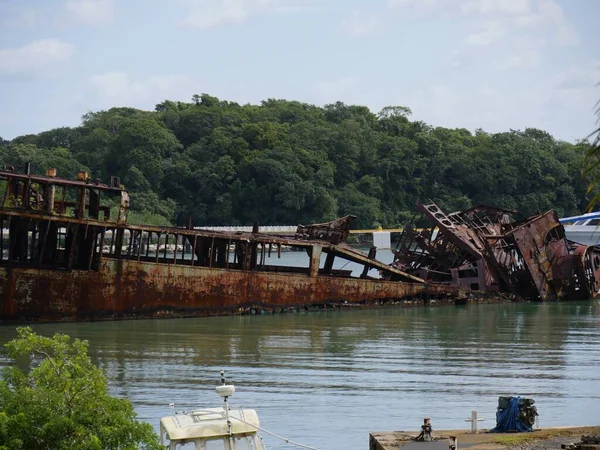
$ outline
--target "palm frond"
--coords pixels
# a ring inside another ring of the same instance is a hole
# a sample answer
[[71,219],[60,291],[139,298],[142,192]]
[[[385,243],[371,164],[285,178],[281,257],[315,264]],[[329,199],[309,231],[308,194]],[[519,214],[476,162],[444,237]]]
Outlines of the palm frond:
[[[592,139],[590,146],[585,156],[584,165],[582,172],[582,176],[586,176],[593,175],[588,187],[588,193],[595,190],[600,184],[600,173],[596,170],[600,165],[600,100],[598,100],[595,105],[595,113],[597,117],[596,123],[597,127],[586,139]],[[600,192],[592,197],[586,209],[590,212],[600,201]]]

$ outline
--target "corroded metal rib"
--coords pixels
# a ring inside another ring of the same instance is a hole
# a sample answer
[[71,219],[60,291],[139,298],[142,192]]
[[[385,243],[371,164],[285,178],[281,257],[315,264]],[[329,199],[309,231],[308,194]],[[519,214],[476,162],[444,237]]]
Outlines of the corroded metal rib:
[[[77,181],[59,179],[53,170],[46,176],[23,175],[10,170],[0,171],[0,179],[5,181],[4,201],[0,213],[0,299],[0,321],[21,320],[80,320],[112,318],[233,314],[256,306],[273,309],[334,303],[378,303],[425,295],[457,295],[457,287],[425,283],[423,279],[377,260],[341,243],[347,238],[354,215],[323,224],[299,226],[295,237],[253,232],[221,232],[191,228],[191,223],[185,228],[128,225],[126,221],[130,197],[114,177],[108,185],[92,180],[83,172]],[[308,254],[306,268],[267,264],[274,247],[279,258],[283,247]],[[336,258],[363,266],[354,277],[352,271],[332,268]],[[102,203],[105,196],[119,197],[119,213],[111,218],[109,208]],[[369,277],[370,269],[377,270],[383,279]]]

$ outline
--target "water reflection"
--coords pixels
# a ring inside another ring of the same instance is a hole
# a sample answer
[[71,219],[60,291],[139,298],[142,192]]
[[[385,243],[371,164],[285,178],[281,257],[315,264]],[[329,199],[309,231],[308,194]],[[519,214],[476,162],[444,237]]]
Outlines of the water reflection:
[[[174,401],[182,410],[198,404],[217,405],[218,399],[212,391],[222,367],[239,387],[232,402],[257,409],[265,428],[320,448],[365,449],[369,430],[416,429],[424,416],[431,416],[435,428],[466,427],[464,420],[475,407],[486,420],[481,426],[492,426],[497,397],[506,394],[530,395],[537,401],[541,425],[592,425],[600,419],[600,370],[600,305],[596,302],[581,303],[498,305],[467,307],[385,309],[299,314],[74,324],[38,325],[33,328],[44,335],[58,331],[89,340],[92,358],[105,370],[115,393],[131,398],[141,418],[157,425],[159,417],[173,412],[165,406]],[[0,339],[4,342],[15,334],[12,327],[0,327]],[[269,448],[287,448],[269,438]]]

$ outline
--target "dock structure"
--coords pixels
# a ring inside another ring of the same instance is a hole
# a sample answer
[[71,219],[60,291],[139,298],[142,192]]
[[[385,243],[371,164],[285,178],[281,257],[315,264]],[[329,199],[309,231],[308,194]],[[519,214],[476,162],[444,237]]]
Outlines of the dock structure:
[[600,437],[600,426],[586,426],[582,427],[552,427],[537,429],[533,432],[519,433],[490,433],[488,429],[480,429],[477,435],[466,429],[460,430],[442,430],[434,431],[434,442],[417,442],[415,439],[420,432],[401,431],[373,432],[369,433],[369,450],[449,450],[453,444],[456,450],[467,447],[471,450],[499,450],[511,447],[527,448],[536,443],[545,443],[546,448],[562,448],[568,450],[599,450],[588,446],[600,446],[595,439],[589,437]]

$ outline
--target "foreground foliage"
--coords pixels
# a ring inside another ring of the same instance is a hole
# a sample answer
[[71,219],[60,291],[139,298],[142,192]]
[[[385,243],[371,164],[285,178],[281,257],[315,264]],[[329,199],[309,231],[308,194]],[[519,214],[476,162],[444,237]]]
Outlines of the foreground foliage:
[[358,215],[358,227],[401,226],[412,216],[418,199],[433,199],[448,212],[482,203],[518,210],[521,217],[553,208],[561,215],[579,214],[587,204],[587,181],[580,176],[588,143],[573,144],[557,140],[543,130],[529,129],[492,134],[482,130],[448,129],[410,120],[410,108],[396,106],[386,107],[376,115],[366,107],[349,105],[340,102],[320,107],[293,101],[268,99],[259,105],[241,105],[204,94],[194,96],[190,103],[164,101],[151,112],[128,108],[118,108],[85,114],[81,127],[61,128],[0,142],[0,162],[21,166],[27,161],[33,161],[34,170],[40,172],[49,167],[57,167],[61,176],[73,177],[79,169],[86,168],[96,177],[104,180],[116,174],[132,193],[131,207],[136,221],[159,224],[167,222],[183,224],[189,214],[197,225],[247,225],[256,220],[263,224],[292,224],[324,221],[347,214]]
[[5,345],[11,357],[21,364],[26,357],[28,370],[23,370],[17,364],[4,370],[0,386],[0,449],[92,450],[97,449],[159,449],[158,437],[149,424],[138,422],[132,406],[128,400],[111,397],[108,393],[106,379],[101,370],[92,363],[87,353],[88,343],[77,339],[72,341],[67,335],[56,334],[51,338],[39,336],[28,327],[18,328],[18,337]]

